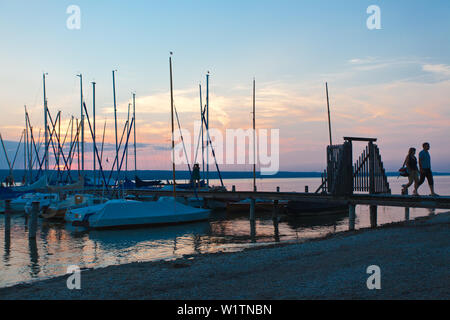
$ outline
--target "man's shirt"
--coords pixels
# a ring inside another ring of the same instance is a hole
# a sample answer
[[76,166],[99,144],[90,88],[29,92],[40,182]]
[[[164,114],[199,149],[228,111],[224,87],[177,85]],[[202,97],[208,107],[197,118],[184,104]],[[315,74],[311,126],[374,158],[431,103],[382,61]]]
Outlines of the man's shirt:
[[423,170],[424,169],[431,169],[431,158],[429,152],[425,150],[422,150],[419,154],[420,163]]

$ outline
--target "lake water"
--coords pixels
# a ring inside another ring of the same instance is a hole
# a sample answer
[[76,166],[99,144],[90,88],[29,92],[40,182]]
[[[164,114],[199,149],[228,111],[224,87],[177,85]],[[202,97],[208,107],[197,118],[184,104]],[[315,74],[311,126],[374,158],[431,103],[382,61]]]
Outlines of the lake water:
[[[283,218],[278,227],[279,231],[277,235],[270,214],[258,216],[256,227],[256,236],[250,236],[250,225],[247,213],[228,215],[223,211],[212,214],[210,221],[206,222],[175,226],[153,227],[125,230],[88,231],[61,224],[40,221],[36,241],[29,241],[24,218],[21,214],[12,216],[10,238],[6,237],[4,230],[4,218],[0,214],[0,287],[10,286],[18,283],[64,275],[69,265],[77,265],[81,268],[94,268],[125,263],[175,259],[183,256],[207,253],[236,251],[252,246],[277,242],[296,241],[300,242],[309,239],[323,237],[328,234],[348,230],[348,215],[315,218]],[[266,179],[257,181],[258,191],[275,191],[278,185],[282,192],[303,191],[307,185],[312,193],[320,185],[320,179],[314,178],[296,179]],[[379,225],[404,220],[404,208],[380,207],[378,211]],[[362,228],[370,226],[368,206],[357,206],[356,228]],[[450,176],[435,177],[436,191],[442,195],[450,195]],[[252,181],[236,179],[224,181],[229,190],[233,184],[238,191],[252,190]],[[445,211],[413,208],[409,210],[411,219]],[[393,193],[400,193],[401,184],[405,183],[405,178],[388,178]],[[418,192],[424,194],[430,194],[426,182]],[[212,184],[219,185],[219,181],[212,181]]]

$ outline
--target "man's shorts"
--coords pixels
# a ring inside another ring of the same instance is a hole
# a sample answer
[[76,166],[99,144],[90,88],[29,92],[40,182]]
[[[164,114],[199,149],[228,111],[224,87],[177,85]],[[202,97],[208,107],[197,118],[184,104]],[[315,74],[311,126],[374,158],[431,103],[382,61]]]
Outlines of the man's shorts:
[[433,175],[431,169],[422,169],[420,172],[420,176],[419,185],[423,184],[425,180],[425,177],[428,181],[429,185],[434,185]]

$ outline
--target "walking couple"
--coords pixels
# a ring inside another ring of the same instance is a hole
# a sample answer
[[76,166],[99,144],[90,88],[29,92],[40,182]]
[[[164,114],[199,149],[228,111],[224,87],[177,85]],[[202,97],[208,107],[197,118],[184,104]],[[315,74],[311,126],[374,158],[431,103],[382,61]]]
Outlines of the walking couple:
[[[423,143],[423,150],[419,154],[419,167],[418,166],[417,159],[415,155],[417,149],[413,148],[410,148],[405,160],[403,166],[407,168],[409,182],[407,184],[403,185],[402,194],[406,194],[409,187],[414,183],[414,190],[413,195],[419,196],[418,189],[424,182],[426,177],[431,191],[431,196],[438,196],[434,191],[434,186],[433,175],[431,169],[431,158],[429,153],[430,147],[430,143]],[[419,169],[420,167],[420,178],[419,175]]]

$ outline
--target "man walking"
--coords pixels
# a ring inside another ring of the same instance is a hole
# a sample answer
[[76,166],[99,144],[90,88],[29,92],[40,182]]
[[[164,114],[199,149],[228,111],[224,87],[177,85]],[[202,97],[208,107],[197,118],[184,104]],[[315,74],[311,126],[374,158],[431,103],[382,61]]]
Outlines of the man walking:
[[430,148],[430,144],[427,142],[423,144],[423,149],[419,154],[420,179],[418,185],[419,188],[424,182],[426,177],[431,191],[431,196],[437,196],[437,195],[434,191],[434,184],[433,175],[431,169],[431,158],[429,152]]

